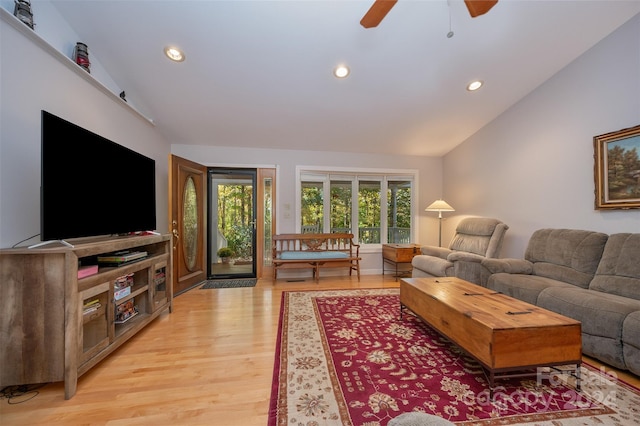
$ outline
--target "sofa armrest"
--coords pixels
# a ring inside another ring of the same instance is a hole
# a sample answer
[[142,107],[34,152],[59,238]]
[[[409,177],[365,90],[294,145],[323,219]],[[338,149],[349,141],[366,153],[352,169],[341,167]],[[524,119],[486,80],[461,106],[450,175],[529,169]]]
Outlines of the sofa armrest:
[[474,253],[454,251],[454,252],[448,255],[447,260],[451,262],[460,261],[464,261],[476,263],[481,263],[485,257]]
[[452,253],[453,251],[447,248],[442,247],[430,246],[421,246],[421,254],[424,255],[436,257],[443,259],[447,259],[448,255]]
[[525,259],[505,258],[494,259],[492,258],[485,258],[481,263],[484,268],[492,274],[500,273],[523,274],[531,275],[533,271],[533,264]]

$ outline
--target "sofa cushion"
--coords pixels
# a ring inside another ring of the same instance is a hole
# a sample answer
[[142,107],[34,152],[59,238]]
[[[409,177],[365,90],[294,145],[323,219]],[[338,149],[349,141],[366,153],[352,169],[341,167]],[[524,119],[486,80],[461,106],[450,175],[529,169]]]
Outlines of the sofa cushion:
[[481,266],[480,262],[476,261],[471,261],[464,259],[454,261],[453,276],[467,281],[478,285],[482,285],[481,278]]
[[286,251],[281,253],[280,259],[285,260],[313,260],[336,259],[343,259],[348,258],[348,254],[346,252],[336,251]]
[[582,333],[582,352],[587,355],[599,360],[616,368],[623,369],[627,369],[624,357],[624,350],[622,342],[618,339],[611,338],[607,337],[595,336],[584,333]]
[[629,314],[640,309],[640,301],[619,296],[575,287],[566,288],[556,287],[549,287],[541,292],[538,298],[538,306],[561,314],[581,322],[583,346],[583,352],[618,368],[628,368],[625,360],[623,343],[622,338],[624,321]]
[[603,292],[640,300],[640,234],[622,233],[610,236],[605,246],[603,254],[594,278],[589,287],[592,290]]
[[568,229],[541,229],[534,232],[531,237],[525,253],[525,259],[533,263],[533,274],[569,283],[587,289],[596,271],[608,237],[606,234],[592,231]]
[[623,342],[623,352],[627,368],[635,374],[640,376],[640,311],[636,311],[627,316],[623,324],[622,340]]
[[447,270],[453,268],[453,263],[445,259],[440,258],[431,256],[415,256],[412,260],[412,266],[434,276],[447,276]]
[[543,290],[549,287],[563,287],[576,288],[572,285],[548,278],[532,275],[504,273],[491,274],[487,284],[488,288],[534,305],[537,304],[538,295]]
[[532,274],[533,270],[533,264],[525,259],[506,258],[494,259],[486,258],[481,261],[482,266],[486,269],[489,274],[501,273],[522,274]]
[[452,250],[443,247],[429,246],[421,246],[420,251],[421,249],[421,255],[432,256],[441,258],[446,259],[452,252]]
[[472,220],[462,220],[456,229],[456,234],[450,245],[450,250],[469,252],[484,256],[486,255],[490,240],[497,226],[502,223],[499,220],[490,218],[472,218]]
[[623,323],[628,315],[636,311],[640,311],[640,301],[626,298],[620,296],[573,287],[549,287],[540,292],[537,301],[537,305],[577,320],[582,323],[582,332],[590,335],[614,338],[618,340],[622,340]]

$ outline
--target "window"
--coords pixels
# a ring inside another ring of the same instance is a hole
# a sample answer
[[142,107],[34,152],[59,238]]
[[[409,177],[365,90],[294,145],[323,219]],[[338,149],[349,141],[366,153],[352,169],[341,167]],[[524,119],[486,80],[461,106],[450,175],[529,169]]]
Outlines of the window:
[[388,182],[387,195],[387,213],[388,243],[407,243],[411,241],[411,211],[412,199],[411,195],[412,187],[412,182],[409,180],[394,180]]
[[381,228],[381,182],[370,180],[362,180],[358,182],[358,222],[359,228],[358,237],[358,241],[364,244],[382,243],[380,234]]
[[[352,232],[361,245],[377,245],[387,243],[410,243],[413,239],[413,202],[417,172],[398,174],[392,173],[328,171],[307,170],[302,168],[298,170],[299,196],[299,217],[300,231],[304,233],[313,232]],[[357,224],[356,230],[353,224]]]
[[301,228],[301,232],[306,233],[322,232],[323,215],[323,186],[322,182],[302,182],[301,207],[300,209],[302,218]]
[[352,181],[336,180],[334,181],[330,181],[330,226],[331,232],[344,232],[348,233],[352,232]]

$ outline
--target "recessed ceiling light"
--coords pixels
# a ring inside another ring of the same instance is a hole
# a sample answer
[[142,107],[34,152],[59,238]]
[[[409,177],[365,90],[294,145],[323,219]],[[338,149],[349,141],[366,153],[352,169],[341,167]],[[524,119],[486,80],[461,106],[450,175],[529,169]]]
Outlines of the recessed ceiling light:
[[334,70],[334,76],[338,78],[343,78],[347,77],[350,73],[350,68],[344,65],[338,65]]
[[177,62],[181,62],[185,60],[185,56],[183,52],[177,48],[168,46],[164,48],[165,55],[170,59],[173,61]]
[[483,82],[479,80],[475,80],[477,81],[472,81],[472,82],[468,84],[467,89],[469,91],[475,91],[481,88],[483,84]]

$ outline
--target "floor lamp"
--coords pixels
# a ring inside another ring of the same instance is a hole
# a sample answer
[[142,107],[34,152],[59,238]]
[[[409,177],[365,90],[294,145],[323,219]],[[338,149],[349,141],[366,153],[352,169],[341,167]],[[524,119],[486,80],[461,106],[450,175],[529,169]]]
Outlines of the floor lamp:
[[441,199],[435,201],[424,210],[427,211],[438,211],[439,227],[439,247],[443,246],[441,243],[442,231],[442,212],[445,211],[449,212],[450,211],[454,211],[456,210],[443,200]]

